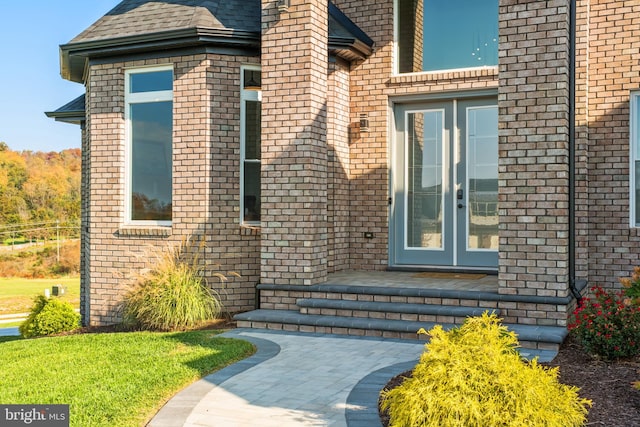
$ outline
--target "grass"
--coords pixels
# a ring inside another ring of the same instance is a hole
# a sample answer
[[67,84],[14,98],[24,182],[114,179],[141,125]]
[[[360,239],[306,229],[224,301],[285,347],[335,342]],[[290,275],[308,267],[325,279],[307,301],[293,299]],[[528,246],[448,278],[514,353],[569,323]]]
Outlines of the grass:
[[39,279],[7,278],[0,278],[0,314],[8,314],[29,312],[33,304],[33,299],[36,295],[44,293],[45,288],[51,289],[52,285],[60,284],[66,288],[65,293],[60,299],[71,303],[75,308],[79,308],[80,294],[80,277],[67,277],[65,278]]
[[185,386],[207,374],[250,355],[254,350],[251,344],[244,341],[215,337],[216,332],[211,330],[174,333],[154,333],[146,332],[99,334],[83,334],[27,340],[22,340],[15,337],[0,337],[0,370],[3,374],[0,401],[4,404],[70,404],[70,426],[143,426],[170,397]]

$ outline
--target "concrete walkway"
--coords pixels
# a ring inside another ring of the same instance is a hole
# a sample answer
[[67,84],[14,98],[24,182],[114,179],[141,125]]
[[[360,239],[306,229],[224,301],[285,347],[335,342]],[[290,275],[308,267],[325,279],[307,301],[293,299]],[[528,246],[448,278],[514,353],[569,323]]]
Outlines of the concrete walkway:
[[[149,423],[149,427],[202,427],[206,426],[225,427],[287,427],[300,426],[373,427],[380,426],[377,410],[378,393],[390,378],[414,367],[424,349],[424,342],[400,340],[251,329],[236,329],[220,336],[243,339],[254,343],[258,350],[255,355],[206,377],[183,390],[171,399]],[[521,354],[528,358],[539,356],[541,361],[552,360],[555,352],[530,352]]]
[[379,425],[376,402],[380,388],[390,377],[414,366],[424,348],[423,342],[259,330],[236,329],[221,336],[244,339],[252,342],[259,348],[256,355],[196,382],[171,399],[150,423],[150,427],[187,426],[244,427],[333,426],[338,427],[373,426]]

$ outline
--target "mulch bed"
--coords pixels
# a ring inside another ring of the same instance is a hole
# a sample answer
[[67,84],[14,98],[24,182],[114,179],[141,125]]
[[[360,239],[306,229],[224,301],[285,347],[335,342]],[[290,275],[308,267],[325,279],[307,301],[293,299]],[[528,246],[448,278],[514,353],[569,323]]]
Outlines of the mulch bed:
[[[627,427],[640,427],[640,390],[635,389],[631,383],[640,380],[640,357],[632,359],[609,362],[596,359],[586,354],[578,344],[570,337],[565,341],[556,357],[552,362],[545,365],[554,367],[558,366],[560,371],[559,378],[562,383],[576,386],[580,388],[579,396],[592,400],[593,404],[589,412],[586,426]],[[410,371],[396,376],[384,387],[390,389],[399,385],[405,377],[411,375]],[[389,422],[388,414],[380,412],[380,416],[383,427],[387,427]]]

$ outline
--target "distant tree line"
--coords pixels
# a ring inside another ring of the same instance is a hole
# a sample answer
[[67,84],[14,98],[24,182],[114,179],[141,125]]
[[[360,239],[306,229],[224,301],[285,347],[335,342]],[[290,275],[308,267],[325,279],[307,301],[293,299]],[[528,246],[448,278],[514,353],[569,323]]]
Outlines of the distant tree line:
[[69,149],[58,152],[37,152],[27,151],[17,152],[10,150],[6,143],[0,141],[0,225],[15,224],[43,221],[62,221],[68,223],[80,221],[80,213],[81,149]]

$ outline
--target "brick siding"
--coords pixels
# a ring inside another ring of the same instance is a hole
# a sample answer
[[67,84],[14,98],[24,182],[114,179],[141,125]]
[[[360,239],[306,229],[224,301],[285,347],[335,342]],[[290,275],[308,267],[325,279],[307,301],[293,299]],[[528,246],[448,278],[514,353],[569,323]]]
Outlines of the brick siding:
[[316,284],[327,279],[327,133],[326,118],[327,114],[328,12],[326,0],[292,0],[288,11],[278,11],[275,2],[263,0],[262,33],[262,188],[262,239],[261,282],[268,284]]
[[[239,90],[240,64],[257,63],[256,59],[207,54],[149,60],[91,65],[87,83],[87,132],[91,141],[84,146],[84,161],[90,168],[85,180],[83,221],[90,225],[83,241],[84,272],[83,289],[88,290],[90,313],[87,323],[94,325],[117,323],[119,319],[117,308],[126,289],[126,279],[132,271],[144,265],[138,257],[146,245],[157,246],[180,243],[189,236],[206,242],[205,259],[211,265],[209,283],[221,293],[227,311],[234,312],[252,309],[255,304],[255,288],[259,275],[259,234],[240,227],[239,220],[239,128]],[[124,227],[125,170],[124,69],[156,64],[174,64],[173,175],[173,218],[171,227]],[[233,278],[222,286],[212,274],[216,271],[241,273],[242,278]]]
[[499,26],[499,180],[500,226],[499,292],[511,294],[564,297],[568,295],[569,193],[569,141],[568,137],[569,115],[569,2],[565,0],[553,0],[548,2],[501,0]]
[[618,278],[629,276],[634,266],[640,265],[640,230],[629,226],[630,217],[629,196],[629,109],[630,91],[640,89],[640,2],[598,0],[584,3],[590,4],[589,15],[589,26],[582,30],[588,34],[588,47],[587,68],[588,102],[587,115],[588,133],[586,161],[589,199],[586,212],[588,216],[588,267],[590,283],[619,288]]

